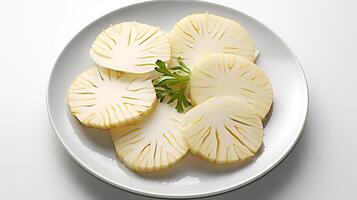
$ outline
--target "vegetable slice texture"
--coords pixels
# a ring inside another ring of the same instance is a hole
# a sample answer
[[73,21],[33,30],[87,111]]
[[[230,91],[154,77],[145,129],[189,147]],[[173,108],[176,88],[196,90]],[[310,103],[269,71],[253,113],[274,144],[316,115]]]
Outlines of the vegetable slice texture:
[[134,171],[139,173],[159,171],[167,168],[178,162],[188,152],[188,147],[181,134],[180,129],[181,118],[183,114],[177,112],[175,108],[165,103],[159,103],[153,113],[144,120],[134,125],[121,128],[111,129],[111,133],[117,156],[126,166]]
[[253,42],[247,32],[238,22],[222,17],[206,13],[199,14],[190,15],[182,19],[177,23],[175,25],[169,34],[169,39],[172,50],[172,56],[174,60],[179,57],[183,58],[185,64],[192,68],[201,57],[213,53],[223,53],[239,55],[244,57],[253,62],[257,56],[257,52]]
[[267,76],[257,65],[242,57],[234,55],[216,53],[204,57],[199,64],[192,69],[190,84],[190,92],[192,103],[195,105],[205,101],[207,99],[214,96],[237,96],[242,98],[255,107],[257,112],[261,119],[264,119],[269,111],[272,104],[273,95],[272,86]]
[[72,114],[84,125],[97,128],[106,129],[133,123],[141,119],[146,114],[152,111],[156,103],[155,91],[150,78],[149,75],[142,75],[126,74],[110,69],[99,67],[93,67],[79,75],[72,83],[68,92],[68,103]]
[[182,122],[183,125],[182,132],[184,138],[187,142],[192,153],[204,159],[217,164],[227,164],[245,160],[255,155],[261,146],[263,141],[263,125],[253,106],[252,106],[243,99],[238,97],[224,96],[226,97],[213,97],[186,112]]
[[92,58],[97,65],[116,70],[125,72],[138,73],[146,73],[154,70],[155,65],[155,61],[159,59],[165,62],[170,61],[171,51],[168,39],[164,33],[159,28],[152,26],[135,22],[124,22],[109,27],[99,34],[93,44],[90,50],[90,54]]

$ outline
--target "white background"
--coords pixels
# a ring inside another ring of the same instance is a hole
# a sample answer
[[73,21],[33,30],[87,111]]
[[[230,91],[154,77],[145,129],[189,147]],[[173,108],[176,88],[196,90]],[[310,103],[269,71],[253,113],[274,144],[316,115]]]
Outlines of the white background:
[[[357,194],[357,133],[356,129],[357,119],[357,23],[357,1],[337,0],[322,1],[296,0],[292,1],[280,0],[233,0],[216,2],[239,10],[257,19],[275,31],[296,53],[302,64],[308,79],[310,95],[310,107],[305,130],[297,146],[283,163],[265,177],[242,189],[222,195],[216,196],[208,199],[262,199],[266,200],[287,199],[354,199]],[[117,189],[99,180],[82,169],[71,159],[52,132],[46,112],[45,97],[47,83],[51,69],[59,53],[74,35],[90,22],[111,11],[138,1],[110,0],[12,1],[0,0],[0,152],[0,199],[71,199],[75,200],[88,199],[146,199],[146,198]]]

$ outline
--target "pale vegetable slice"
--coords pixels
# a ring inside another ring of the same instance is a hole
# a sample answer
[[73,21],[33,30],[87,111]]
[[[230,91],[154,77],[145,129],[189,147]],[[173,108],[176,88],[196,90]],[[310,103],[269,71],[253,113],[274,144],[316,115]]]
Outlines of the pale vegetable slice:
[[224,96],[226,97],[213,97],[189,110],[185,115],[182,122],[183,125],[182,132],[184,138],[187,142],[192,153],[204,159],[217,164],[227,164],[245,160],[254,156],[261,146],[263,141],[263,125],[253,106],[249,104],[244,100],[238,97]]
[[216,53],[204,57],[198,65],[193,68],[190,83],[190,91],[191,99],[194,105],[198,104],[213,96],[237,96],[243,98],[255,107],[260,118],[264,119],[269,111],[272,104],[273,95],[272,86],[268,77],[258,66],[246,59],[240,56]]
[[146,114],[152,111],[156,103],[156,98],[155,91],[150,78],[148,74],[142,75],[126,74],[106,68],[98,67],[93,67],[80,74],[72,83],[68,92],[68,103],[72,114],[83,124],[87,126],[105,129],[133,123],[141,119]]
[[177,163],[188,152],[188,147],[181,134],[180,129],[180,125],[182,114],[177,112],[175,108],[165,103],[159,103],[153,113],[144,120],[134,125],[126,127],[113,129],[111,131],[112,138],[116,151],[117,156],[127,167],[136,172],[142,173],[163,170]]
[[233,20],[218,16],[206,13],[199,14],[195,14],[187,16],[179,21],[173,28],[169,34],[169,39],[172,50],[172,57],[174,61],[179,57],[183,58],[186,65],[192,68],[201,57],[211,53],[223,53],[239,55],[244,57],[253,62],[258,54],[257,53],[255,46],[247,31],[237,22]]
[[163,31],[156,27],[135,22],[124,22],[109,27],[99,34],[93,44],[90,50],[90,54],[95,63],[101,66],[119,71],[135,73],[146,73],[154,70],[155,62],[159,59],[165,62],[169,62],[171,55],[171,51],[168,39]]

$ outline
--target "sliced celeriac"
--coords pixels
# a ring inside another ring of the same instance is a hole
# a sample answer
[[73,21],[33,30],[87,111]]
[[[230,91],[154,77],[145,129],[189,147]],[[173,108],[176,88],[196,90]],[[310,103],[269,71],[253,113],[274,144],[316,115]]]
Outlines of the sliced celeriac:
[[200,57],[204,56],[211,53],[223,53],[239,55],[244,57],[253,62],[257,56],[257,52],[254,44],[247,32],[239,23],[233,20],[218,16],[206,13],[199,14],[195,14],[187,16],[179,21],[173,28],[169,34],[169,40],[171,45],[173,62],[178,57],[182,57],[186,65],[193,67]]
[[111,129],[112,140],[116,151],[117,157],[129,168],[136,172],[144,173],[145,172],[152,172],[165,169],[177,163],[188,152],[188,147],[180,132],[180,125],[182,114],[177,112],[174,107],[165,103],[159,103],[151,115],[147,116],[147,118],[137,124],[130,126],[113,129]]
[[80,74],[72,83],[68,92],[68,103],[72,114],[83,124],[87,126],[105,129],[133,123],[141,119],[146,114],[153,110],[156,103],[156,98],[155,91],[150,78],[148,74],[138,75],[130,74],[126,74],[110,69],[99,67],[93,67]]
[[242,98],[255,107],[258,114],[261,119],[264,119],[269,111],[272,104],[273,95],[272,86],[268,77],[257,65],[242,57],[235,55],[216,53],[202,58],[200,62],[193,68],[190,81],[190,92],[192,103],[195,105],[199,104],[211,97],[216,96],[237,96]]
[[182,121],[182,133],[184,138],[188,144],[191,152],[196,155],[204,159],[217,164],[227,164],[239,161],[243,161],[255,155],[261,146],[263,141],[263,125],[254,107],[248,103],[244,99],[237,97],[225,96],[223,97],[213,97],[194,107],[185,114]]
[[156,60],[160,59],[165,62],[170,61],[171,52],[169,42],[164,32],[157,27],[152,26],[135,22],[124,22],[109,27],[99,34],[93,44],[90,50],[90,54],[95,63],[101,66],[119,71],[135,73],[146,73],[154,70]]

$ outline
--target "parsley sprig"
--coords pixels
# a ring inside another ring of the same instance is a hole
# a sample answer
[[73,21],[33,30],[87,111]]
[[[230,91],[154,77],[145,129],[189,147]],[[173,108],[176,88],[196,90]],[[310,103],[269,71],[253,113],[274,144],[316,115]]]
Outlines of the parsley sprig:
[[179,112],[183,112],[186,107],[190,107],[192,105],[189,99],[186,97],[185,92],[189,83],[190,79],[191,71],[183,62],[181,58],[177,58],[178,66],[175,66],[169,69],[164,61],[158,60],[156,62],[157,67],[155,67],[155,71],[157,71],[161,76],[153,80],[153,83],[155,88],[157,99],[162,103],[167,97],[168,99],[167,103],[170,104],[176,102],[175,109]]

